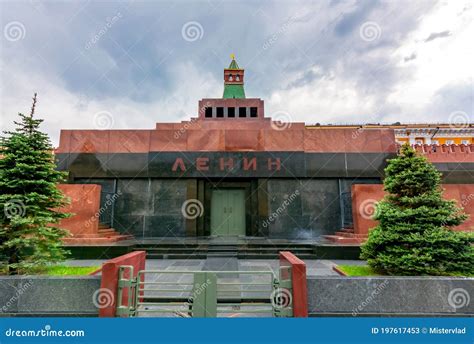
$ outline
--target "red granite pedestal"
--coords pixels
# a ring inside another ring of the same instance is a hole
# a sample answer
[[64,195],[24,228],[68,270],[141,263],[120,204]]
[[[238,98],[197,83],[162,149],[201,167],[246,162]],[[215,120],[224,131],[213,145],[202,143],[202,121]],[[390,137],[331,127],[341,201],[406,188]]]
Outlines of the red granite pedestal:
[[57,186],[70,201],[70,204],[63,208],[62,211],[74,214],[69,218],[63,219],[59,225],[60,227],[69,231],[71,235],[63,239],[63,242],[68,245],[81,245],[85,244],[89,245],[106,244],[133,238],[131,235],[125,235],[118,233],[113,229],[99,224],[100,204],[101,186],[93,184],[61,184]]

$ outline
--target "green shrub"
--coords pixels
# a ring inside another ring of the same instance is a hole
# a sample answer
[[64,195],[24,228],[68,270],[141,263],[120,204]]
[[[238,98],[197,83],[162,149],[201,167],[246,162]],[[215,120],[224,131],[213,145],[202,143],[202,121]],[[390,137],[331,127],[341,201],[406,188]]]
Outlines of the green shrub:
[[30,115],[19,114],[19,122],[14,122],[17,126],[15,131],[5,132],[6,136],[2,137],[0,143],[0,260],[4,260],[9,274],[17,274],[19,271],[60,261],[64,259],[67,252],[62,247],[62,239],[68,232],[56,226],[60,220],[71,215],[58,210],[67,203],[57,185],[66,177],[65,173],[56,170],[53,153],[53,148],[47,135],[38,129],[43,120],[34,118],[36,99],[36,93]]
[[367,260],[368,264],[373,270],[390,275],[472,275],[474,267],[474,259],[473,236],[469,233],[452,231],[452,227],[459,225],[467,218],[454,200],[446,200],[442,198],[441,175],[431,163],[424,157],[419,155],[408,145],[404,145],[398,157],[391,160],[385,170],[384,189],[388,194],[384,199],[377,204],[374,219],[380,223],[369,232],[368,240],[362,247],[362,253],[361,258]]

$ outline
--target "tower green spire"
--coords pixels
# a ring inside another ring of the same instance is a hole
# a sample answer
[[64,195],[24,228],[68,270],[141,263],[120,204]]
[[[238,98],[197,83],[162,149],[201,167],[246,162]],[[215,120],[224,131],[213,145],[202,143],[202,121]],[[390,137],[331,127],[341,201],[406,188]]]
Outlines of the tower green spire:
[[245,98],[244,83],[244,70],[239,67],[235,59],[235,55],[231,54],[232,59],[230,64],[228,68],[224,70],[224,89],[223,98]]
[[232,59],[230,64],[228,68],[229,69],[240,69],[236,61],[235,60],[235,55],[233,54],[231,54],[231,59]]

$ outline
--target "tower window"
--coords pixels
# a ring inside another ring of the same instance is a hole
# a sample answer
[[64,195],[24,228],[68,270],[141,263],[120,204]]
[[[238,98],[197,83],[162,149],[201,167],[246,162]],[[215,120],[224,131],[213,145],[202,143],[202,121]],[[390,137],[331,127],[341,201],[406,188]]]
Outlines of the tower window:
[[229,76],[229,81],[233,81],[233,77],[231,73]]
[[229,107],[228,110],[228,117],[230,118],[234,118],[235,116],[235,107]]
[[205,117],[208,118],[212,118],[212,107],[206,107],[205,110]]
[[240,79],[239,75],[236,75],[236,79],[235,77],[236,81],[240,81]]
[[216,110],[216,117],[221,118],[225,117],[224,116],[224,108],[222,107],[217,107]]
[[239,107],[239,117],[243,118],[246,117],[246,107]]
[[257,107],[251,107],[250,110],[250,117],[255,118],[257,117]]

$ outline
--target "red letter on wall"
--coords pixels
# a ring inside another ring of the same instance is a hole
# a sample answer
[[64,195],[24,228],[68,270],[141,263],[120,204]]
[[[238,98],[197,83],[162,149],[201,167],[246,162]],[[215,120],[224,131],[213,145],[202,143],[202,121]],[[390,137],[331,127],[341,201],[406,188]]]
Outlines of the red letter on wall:
[[271,158],[268,158],[268,170],[271,171],[273,166],[274,166],[276,171],[280,171],[281,167],[281,163],[280,158],[276,158],[273,162]]
[[199,171],[208,171],[209,169],[209,158],[205,157],[198,157],[200,158],[196,158],[196,169]]
[[256,159],[255,157],[250,159],[250,162],[249,159],[245,157],[243,160],[243,168],[246,172],[247,171],[250,169],[256,171],[257,165]]
[[226,158],[220,158],[220,170],[223,171],[224,171],[226,167],[231,170],[233,168],[234,164],[233,165],[233,160],[232,158],[228,158],[226,162],[225,159]]
[[172,171],[175,172],[177,171],[178,167],[184,172],[186,170],[184,162],[182,158],[177,158],[175,162],[172,167]]

